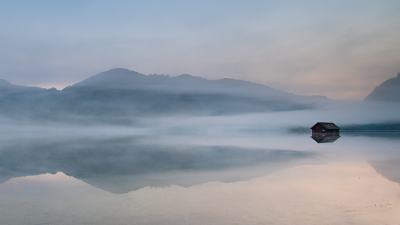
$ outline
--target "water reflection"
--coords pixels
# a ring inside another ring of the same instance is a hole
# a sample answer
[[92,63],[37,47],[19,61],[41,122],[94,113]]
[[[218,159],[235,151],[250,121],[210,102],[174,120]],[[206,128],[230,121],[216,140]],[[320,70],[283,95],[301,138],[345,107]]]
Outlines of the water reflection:
[[377,173],[365,162],[332,163],[298,166],[278,171],[270,175],[239,182],[229,183],[211,182],[185,188],[177,186],[171,186],[163,188],[145,188],[122,195],[114,195],[100,191],[71,177],[61,174],[16,178],[0,186],[0,224],[14,225],[27,224],[58,224],[65,225],[74,224],[107,225],[132,224],[149,225],[158,224],[162,225],[173,224],[181,225],[190,224],[196,225],[211,224],[219,225],[236,224],[240,225],[257,224],[297,224],[301,225],[318,224],[326,224],[341,225],[345,224],[364,225],[386,224],[397,225],[400,211],[400,186],[385,179]]
[[372,161],[369,162],[372,167],[380,174],[390,180],[395,182],[400,183],[400,159],[390,159],[392,160]]
[[337,133],[313,133],[311,137],[313,139],[318,143],[332,143],[339,139],[340,137],[341,136]]
[[[148,186],[163,186],[173,184],[185,186],[212,181],[233,181],[246,179],[280,168],[284,168],[312,157],[316,153],[287,150],[243,148],[227,146],[176,146],[141,143],[140,138],[125,137],[127,138],[111,138],[101,139],[93,138],[57,140],[21,140],[17,142],[5,145],[0,150],[0,183],[11,178],[49,173],[55,174],[60,171],[99,188],[115,193],[124,193]],[[259,172],[255,172],[254,167],[260,167]]]
[[214,139],[201,137],[184,140],[183,135],[156,137],[143,136],[129,137],[92,137],[19,139],[0,143],[0,204],[0,224],[12,225],[31,224],[57,224],[64,225],[77,224],[116,225],[133,223],[142,225],[163,224],[210,224],[219,225],[236,224],[240,225],[257,224],[327,224],[346,224],[367,225],[384,224],[397,225],[400,211],[400,202],[399,169],[400,162],[399,139],[392,139],[342,135],[341,141],[325,145],[316,144],[306,135],[287,136],[279,134],[263,134],[257,137],[218,137]]

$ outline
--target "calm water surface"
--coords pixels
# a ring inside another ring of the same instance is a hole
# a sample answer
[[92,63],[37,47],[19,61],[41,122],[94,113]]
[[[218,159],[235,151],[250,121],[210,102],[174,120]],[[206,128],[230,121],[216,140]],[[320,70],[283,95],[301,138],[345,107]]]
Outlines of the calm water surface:
[[67,135],[33,131],[27,134],[13,135],[2,134],[0,149],[0,225],[81,225],[178,224],[227,224],[330,224],[373,224],[400,225],[400,139],[393,135],[343,135],[334,142],[318,143],[305,134],[297,135],[273,132],[240,133],[211,135],[198,133],[194,135],[168,134],[151,135],[140,133],[109,135],[83,135],[72,132]]

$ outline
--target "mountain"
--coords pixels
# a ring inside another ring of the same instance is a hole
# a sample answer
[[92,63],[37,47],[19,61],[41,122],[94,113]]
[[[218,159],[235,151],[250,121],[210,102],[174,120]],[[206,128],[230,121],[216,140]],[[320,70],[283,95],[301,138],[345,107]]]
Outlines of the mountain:
[[370,161],[369,164],[380,174],[388,179],[394,182],[400,183],[400,175],[398,172],[400,168],[400,159],[399,159],[393,158],[395,159],[386,160],[382,160]]
[[35,87],[24,86],[11,84],[10,82],[0,79],[0,117],[7,117],[17,119],[27,118],[36,119],[40,117],[43,118],[48,117],[49,119],[52,117],[51,114],[52,107],[49,107],[49,100],[51,99],[50,95],[51,96],[58,92],[56,89],[47,89]]
[[273,98],[279,97],[283,98],[298,97],[295,95],[273,89],[264,85],[259,84],[246,81],[226,78],[215,80],[210,80],[200,77],[184,74],[174,77],[166,75],[159,75],[155,74],[151,75],[145,75],[132,70],[129,70],[121,68],[117,68],[103,72],[77,83],[65,89],[71,89],[84,87],[88,88],[103,89],[136,90],[142,90],[163,91],[179,93],[204,93],[208,94],[212,93],[217,94],[228,94],[250,96],[254,97],[259,96]]
[[140,86],[145,84],[146,76],[135,71],[121,68],[116,68],[98,74],[90,77],[67,88],[84,87],[94,87],[98,88],[117,89],[127,89]]
[[222,115],[274,111],[281,111],[305,109],[309,109],[327,100],[317,96],[301,96],[274,89],[264,85],[246,81],[226,78],[217,80],[211,80],[186,74],[173,77],[165,75],[145,75],[138,72],[121,68],[116,68],[97,74],[77,83],[67,87],[60,91],[53,89],[45,89],[13,85],[5,81],[0,81],[0,115],[16,118],[26,117],[35,119],[52,120],[66,120],[93,121],[103,121],[125,124],[133,118],[166,115]]
[[374,89],[366,98],[367,101],[383,101],[400,102],[400,73],[398,73],[396,77],[387,80]]
[[24,86],[11,84],[11,83],[5,80],[1,79],[0,80],[0,95],[19,94],[31,94],[38,93],[42,92],[47,90],[46,89],[34,87]]
[[[66,88],[63,90],[63,94],[72,98],[77,98],[75,102],[85,99],[86,101],[83,107],[94,106],[91,108],[106,108],[116,114],[135,115],[183,114],[200,115],[220,115],[270,111],[291,110],[312,108],[314,103],[321,101],[321,98],[315,97],[300,96],[281,91],[259,84],[246,81],[226,78],[217,80],[210,80],[203,78],[186,74],[173,77],[166,75],[145,75],[134,71],[121,68],[116,68],[100,73]],[[94,110],[81,109],[92,114]]]

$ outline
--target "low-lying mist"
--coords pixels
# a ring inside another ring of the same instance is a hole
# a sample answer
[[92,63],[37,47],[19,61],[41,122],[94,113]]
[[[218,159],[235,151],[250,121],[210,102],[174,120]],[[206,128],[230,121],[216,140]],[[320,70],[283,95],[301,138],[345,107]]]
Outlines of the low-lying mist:
[[[289,132],[292,128],[303,127],[307,129],[318,121],[331,121],[343,126],[354,124],[376,124],[400,121],[398,105],[379,103],[343,103],[326,104],[317,109],[256,113],[233,115],[195,116],[189,114],[183,115],[128,117],[123,118],[128,123],[117,123],[98,121],[96,116],[86,115],[73,120],[36,120],[28,118],[18,120],[5,117],[1,117],[0,140],[0,180],[4,182],[12,177],[35,175],[43,173],[55,173],[60,171],[112,192],[122,193],[141,187],[174,184],[188,185],[216,180],[223,181],[246,179],[260,173],[266,173],[273,168],[282,168],[316,159],[329,152],[318,151],[318,147],[308,134],[296,134]],[[372,155],[375,160],[377,153],[370,149],[358,149],[357,145],[346,140],[346,145],[358,150],[350,154],[346,152],[345,157],[364,155]],[[392,145],[388,145],[385,155],[393,155]],[[265,169],[250,170],[245,168],[257,166]],[[327,145],[326,151],[333,147]],[[87,122],[78,123],[82,120]]]
[[[24,135],[27,137],[32,137],[40,135],[57,136],[96,136],[109,135],[113,136],[126,135],[189,135],[224,135],[228,134],[247,135],[256,135],[260,133],[274,131],[286,132],[292,128],[300,127],[307,128],[311,127],[315,122],[322,121],[328,121],[333,122],[340,126],[363,124],[396,123],[400,121],[400,105],[387,103],[359,102],[335,102],[337,103],[326,104],[316,109],[255,113],[247,113],[235,115],[225,115],[203,116],[187,114],[182,114],[163,116],[120,116],[110,115],[106,116],[106,120],[98,120],[98,116],[89,114],[78,116],[71,121],[71,117],[64,119],[60,118],[56,120],[37,120],[26,117],[22,119],[11,119],[8,117],[0,117],[2,138],[9,136],[13,133],[18,135]],[[114,120],[118,122],[113,123]]]

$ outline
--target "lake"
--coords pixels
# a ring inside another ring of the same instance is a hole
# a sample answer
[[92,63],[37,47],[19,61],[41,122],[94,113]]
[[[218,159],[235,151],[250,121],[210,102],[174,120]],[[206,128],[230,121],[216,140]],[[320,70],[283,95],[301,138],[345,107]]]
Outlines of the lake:
[[386,135],[342,134],[340,138],[329,139],[326,143],[318,143],[307,134],[293,134],[279,130],[264,130],[259,127],[255,129],[251,126],[230,127],[227,123],[219,123],[208,129],[198,129],[199,121],[189,125],[188,119],[181,127],[161,126],[156,128],[104,127],[79,127],[45,128],[37,126],[25,126],[2,129],[0,142],[0,225],[73,225],[185,224],[211,225],[252,224],[330,224],[373,224],[400,225],[400,138],[396,135]]

